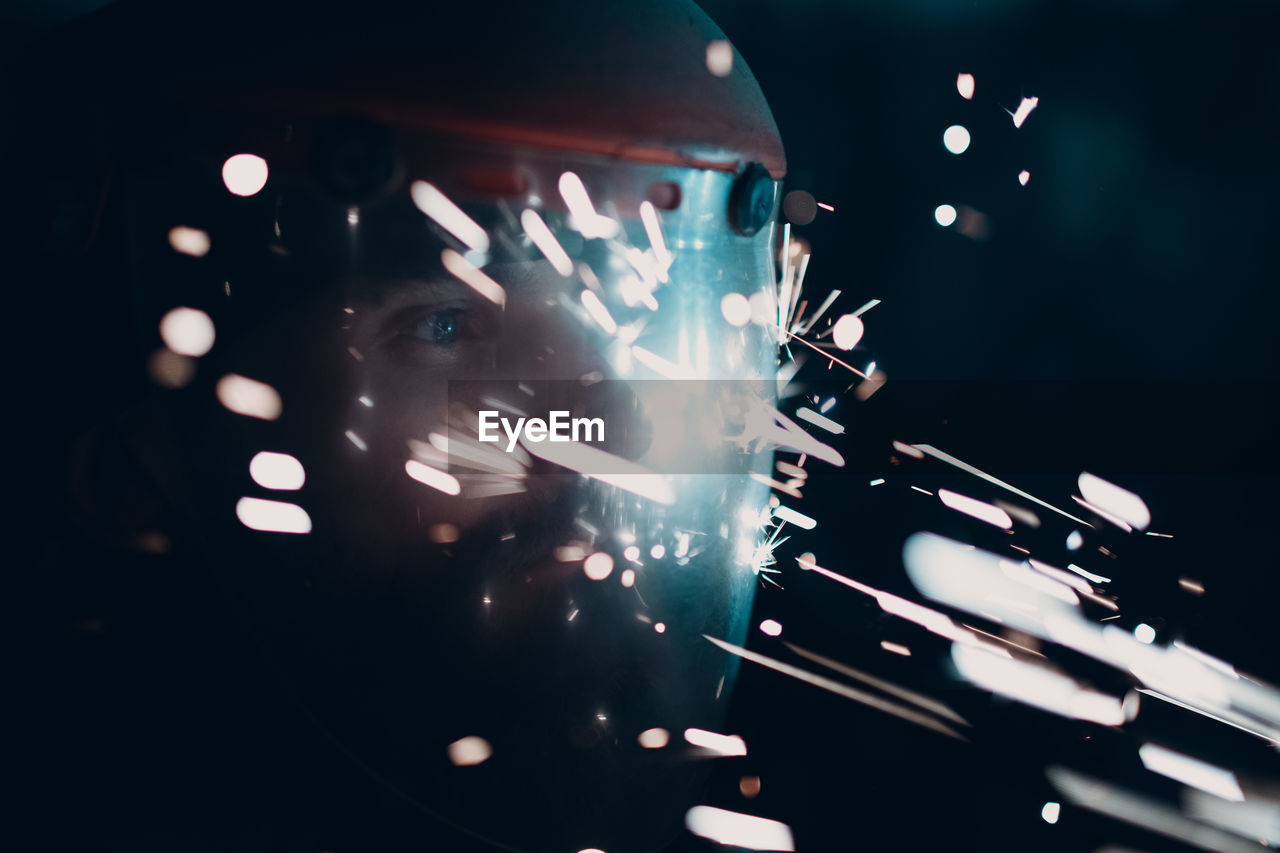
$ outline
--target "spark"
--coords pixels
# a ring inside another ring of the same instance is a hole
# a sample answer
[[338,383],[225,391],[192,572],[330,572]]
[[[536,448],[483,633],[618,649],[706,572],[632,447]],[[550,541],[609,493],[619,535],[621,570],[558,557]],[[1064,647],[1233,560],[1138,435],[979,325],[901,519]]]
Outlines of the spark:
[[761,851],[779,851],[791,853],[795,850],[794,839],[791,830],[786,824],[760,817],[743,814],[700,804],[689,809],[685,817],[686,828],[693,834],[725,845]]
[[1147,769],[1166,777],[1230,801],[1241,802],[1244,797],[1234,773],[1188,756],[1148,742],[1139,747],[1139,756]]
[[1050,824],[1057,824],[1060,814],[1060,803],[1050,801],[1043,804],[1041,812],[1041,816],[1044,821]]
[[961,97],[970,101],[973,97],[975,89],[975,79],[973,74],[967,73],[960,73],[957,77],[956,84],[957,90]]
[[833,328],[833,340],[837,347],[846,351],[853,349],[862,338],[865,330],[864,324],[860,318],[852,314],[847,314],[838,319]]
[[640,208],[641,219],[643,224],[658,266],[658,276],[660,280],[667,281],[667,271],[674,260],[665,243],[657,213],[652,203],[647,200],[641,203]]
[[1092,525],[1053,506],[1009,484],[927,444],[916,444],[917,449],[975,476],[1057,513],[1080,524],[1093,529]]
[[1139,530],[1143,530],[1150,524],[1151,518],[1150,511],[1138,495],[1091,474],[1082,471],[1078,479],[1078,485],[1084,498],[1092,504],[1121,519]]
[[823,415],[836,405],[836,397],[831,397],[823,403],[819,410]]
[[659,749],[665,747],[669,741],[669,735],[666,729],[660,728],[650,728],[640,733],[637,739],[639,743],[643,748],[650,749]]
[[773,516],[780,519],[785,522],[795,525],[805,530],[811,530],[815,528],[817,524],[816,520],[808,516],[802,514],[786,506],[779,506],[773,510]]
[[235,374],[227,374],[218,381],[215,391],[217,397],[224,407],[235,413],[264,420],[273,421],[280,417],[282,410],[282,402],[279,394],[271,385]]
[[965,740],[959,733],[931,716],[792,665],[746,649],[704,634],[704,638],[723,650],[749,661],[872,708],[953,738]]
[[261,451],[252,458],[249,465],[250,477],[261,487],[274,490],[299,490],[305,483],[305,472],[303,466],[296,458],[288,454],[265,451]]
[[412,458],[405,463],[405,471],[412,479],[450,495],[458,495],[461,490],[459,483],[454,477],[447,473],[431,467]]
[[180,225],[171,229],[168,234],[168,239],[171,246],[177,252],[198,258],[203,257],[208,253],[211,247],[211,242],[208,233],[200,229]]
[[505,290],[495,281],[460,254],[452,249],[447,248],[442,251],[442,263],[446,270],[485,298],[499,306],[505,305],[506,297]]
[[417,208],[473,251],[482,254],[489,252],[490,242],[487,232],[437,188],[428,182],[419,180],[412,183],[410,189],[411,199]]
[[666,625],[662,622],[658,622],[654,624],[654,628],[655,632],[661,634],[666,632]]
[[567,171],[560,176],[558,187],[571,215],[570,225],[587,239],[600,238],[606,239],[615,236],[620,230],[617,222],[596,212],[581,178],[575,172]]
[[795,330],[798,334],[807,334],[812,327],[831,305],[841,294],[841,290],[832,290],[811,317],[799,328]]
[[943,136],[944,147],[951,153],[957,155],[964,153],[970,147],[971,136],[968,130],[962,125],[952,125],[945,130]]
[[907,646],[885,640],[880,642],[881,648],[889,652],[908,657],[911,657],[911,651]]
[[732,71],[734,56],[732,47],[728,41],[722,40],[713,40],[707,44],[705,56],[705,63],[709,72],[716,77],[727,77]]
[[877,478],[869,481],[869,486],[876,486],[884,484],[887,481],[883,478]]
[[835,212],[834,206],[826,203],[820,202],[816,202],[817,206],[822,209],[826,210],[829,212]]
[[1012,521],[1008,514],[1001,509],[992,505],[970,497],[944,489],[940,489],[937,494],[943,504],[953,509],[997,527],[1008,529],[1012,529]]
[[201,357],[209,352],[215,342],[215,327],[209,315],[203,311],[187,307],[178,307],[167,312],[162,318],[159,324],[159,332],[162,340],[169,350],[180,355],[192,357]]
[[934,213],[935,220],[941,227],[949,227],[954,223],[957,217],[957,212],[955,207],[949,204],[941,204],[936,207]]
[[372,408],[374,404],[372,400],[367,396],[361,396],[358,399],[358,401],[367,408]]
[[869,379],[870,377],[862,372],[843,361],[831,355],[812,343],[786,330],[782,330],[790,339],[803,344],[826,358],[831,362],[840,365],[862,379]]
[[268,166],[264,159],[256,155],[245,153],[232,156],[224,162],[221,173],[224,184],[231,194],[243,197],[253,196],[265,187],[268,177]]
[[347,439],[357,448],[362,451],[367,451],[367,445],[361,437],[351,430],[347,430],[344,434]]
[[585,288],[580,295],[581,302],[593,319],[609,334],[615,334],[618,327],[605,305],[594,292]]
[[782,632],[782,625],[774,619],[766,619],[760,624],[759,629],[768,636],[775,637],[779,636]]
[[1028,184],[1030,177],[1030,172],[1027,170],[1022,170],[1018,175],[1018,180],[1021,186],[1025,186]]
[[895,450],[918,459],[923,459],[925,454],[914,446],[895,440],[892,445]]
[[1274,744],[1280,743],[1275,737],[1212,713],[1204,709],[1174,698],[1159,691],[1148,688],[1138,688],[1137,692],[1157,699],[1237,729]]
[[1073,530],[1068,536],[1066,540],[1066,546],[1068,550],[1073,551],[1077,550],[1083,545],[1083,537],[1079,530]]
[[493,752],[492,746],[483,738],[476,736],[466,736],[448,745],[447,752],[450,761],[456,766],[471,766],[481,764],[490,758]]
[[963,645],[952,645],[953,661],[961,676],[980,687],[1064,717],[1086,720],[1105,725],[1119,725],[1127,721],[1120,699],[1081,687],[1074,680],[1043,665],[992,655],[983,650]]
[[1168,534],[1149,531],[1145,531],[1145,535],[1150,536],[1161,538],[1174,538],[1173,534]]
[[775,460],[775,466],[778,471],[793,478],[802,479],[806,479],[808,475],[807,470],[802,467],[792,464],[782,460]]
[[573,273],[573,265],[568,255],[538,213],[531,209],[526,209],[521,216],[521,224],[525,232],[560,275],[567,277]]
[[1135,638],[1141,643],[1148,645],[1152,644],[1156,637],[1156,632],[1153,627],[1145,623],[1141,623],[1135,627],[1133,633]]
[[918,486],[912,485],[911,488],[923,494],[931,496],[933,495],[933,493],[925,489]]
[[1074,572],[1079,575],[1094,583],[1101,584],[1111,583],[1113,579],[1090,572],[1074,564],[1068,563],[1067,569]]
[[748,299],[740,293],[732,292],[725,295],[721,300],[720,307],[722,315],[729,324],[735,327],[743,327],[751,320],[751,309]]
[[666,549],[664,545],[660,544],[655,544],[650,550],[650,557],[656,560],[662,559],[666,553]]
[[636,463],[605,451],[576,442],[531,442],[525,446],[528,452],[544,460],[664,505],[675,504],[675,492],[664,477]]
[[796,416],[800,419],[813,424],[833,434],[842,434],[845,430],[844,426],[833,420],[806,407],[800,407],[796,412]]
[[1016,111],[1011,114],[1014,126],[1019,129],[1031,112],[1035,109],[1038,104],[1038,97],[1033,97],[1029,98],[1023,97]]
[[587,557],[583,563],[584,572],[589,579],[597,581],[606,579],[612,572],[614,565],[613,557],[604,552],[596,552]]
[[311,532],[312,526],[310,517],[302,507],[291,503],[248,497],[241,497],[236,504],[236,516],[244,526],[257,531],[303,534]]
[[1205,593],[1205,588],[1201,582],[1188,578],[1179,578],[1179,585],[1184,589],[1194,594],[1199,595]]
[[692,745],[712,752],[724,757],[747,756],[747,748],[745,742],[740,736],[721,734],[696,728],[687,728],[684,733],[685,740]]
[[755,471],[750,471],[749,476],[754,480],[791,497],[798,499],[802,498],[802,494],[796,487],[759,473]]

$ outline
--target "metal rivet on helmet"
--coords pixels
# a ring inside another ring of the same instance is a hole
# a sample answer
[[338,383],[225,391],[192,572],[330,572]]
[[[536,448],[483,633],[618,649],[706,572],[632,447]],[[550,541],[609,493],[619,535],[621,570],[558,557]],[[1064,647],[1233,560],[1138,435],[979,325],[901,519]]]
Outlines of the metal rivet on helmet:
[[773,178],[765,167],[758,163],[751,163],[737,178],[730,192],[728,215],[729,221],[735,232],[743,236],[752,236],[771,220],[774,207],[775,187]]

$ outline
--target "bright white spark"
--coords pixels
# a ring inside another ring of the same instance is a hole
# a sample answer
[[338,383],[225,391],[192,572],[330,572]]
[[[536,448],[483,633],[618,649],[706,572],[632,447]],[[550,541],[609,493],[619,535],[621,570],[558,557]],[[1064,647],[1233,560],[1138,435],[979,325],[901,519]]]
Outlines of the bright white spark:
[[288,454],[264,451],[256,454],[250,461],[249,468],[251,477],[260,487],[276,490],[296,490],[301,488],[305,481],[305,471],[299,460]]
[[657,749],[665,747],[669,741],[669,735],[666,729],[660,728],[650,728],[640,733],[637,739],[639,743],[643,748],[650,749]]
[[1044,821],[1050,824],[1056,824],[1060,815],[1060,804],[1056,802],[1051,801],[1044,803],[1041,812],[1041,816]]
[[1076,551],[1083,545],[1083,537],[1079,530],[1074,530],[1067,536],[1066,543],[1067,550]]
[[1014,126],[1020,128],[1025,120],[1038,104],[1038,97],[1024,98],[1021,101],[1016,111],[1012,115]]
[[596,552],[587,557],[584,561],[583,566],[584,572],[588,578],[598,581],[606,579],[612,572],[614,565],[613,559],[609,554],[602,552]]
[[625,588],[630,588],[634,586],[636,574],[634,570],[630,569],[626,569],[621,574],[620,579],[621,585]]
[[1028,184],[1030,177],[1030,172],[1027,170],[1021,170],[1018,175],[1018,180],[1021,186],[1025,186]]
[[618,223],[606,216],[602,216],[596,212],[581,178],[575,172],[567,171],[561,174],[558,184],[559,190],[569,209],[571,216],[570,225],[588,239],[597,238],[607,239],[616,235],[620,229]]
[[1077,480],[1081,493],[1086,500],[1109,513],[1116,516],[1139,530],[1143,530],[1150,524],[1151,518],[1150,511],[1139,496],[1087,472],[1082,472]]
[[774,619],[766,619],[759,625],[760,631],[768,636],[775,637],[779,636],[782,632],[782,625]]
[[796,413],[797,418],[813,424],[833,434],[842,434],[845,429],[843,425],[829,418],[806,407],[800,407]]
[[820,413],[824,414],[834,407],[836,401],[836,397],[832,397],[822,403],[819,410]]
[[1086,720],[1105,725],[1120,725],[1126,721],[1121,700],[1081,687],[1072,679],[1037,664],[993,655],[982,649],[958,644],[952,646],[952,657],[958,671],[967,680],[988,690],[1065,717]]
[[939,489],[937,495],[946,506],[997,527],[1011,529],[1012,521],[1008,514],[1000,508],[976,499],[944,489]]
[[927,444],[917,444],[915,448],[971,474],[987,481],[1057,513],[1082,525],[1092,528],[1090,524],[1055,507],[1011,485]]
[[752,310],[748,299],[740,293],[730,292],[723,297],[720,304],[721,312],[725,320],[734,327],[744,327],[751,319]]
[[462,255],[449,247],[442,251],[442,264],[449,273],[465,283],[478,293],[495,304],[501,306],[505,305],[506,296],[504,288],[474,265]]
[[490,246],[489,237],[485,230],[433,185],[421,180],[412,182],[410,189],[411,198],[418,209],[472,250],[479,253],[487,253]]
[[270,421],[276,420],[282,412],[282,403],[279,393],[270,385],[235,374],[227,374],[219,380],[215,389],[217,398],[226,408],[235,413]]
[[667,281],[667,270],[670,266],[673,259],[665,244],[656,210],[651,202],[646,200],[641,203],[640,210],[641,218],[655,258],[658,265],[658,278],[663,281]]
[[955,222],[957,215],[955,207],[949,204],[942,204],[936,208],[934,214],[936,222],[941,226],[948,227]]
[[248,528],[259,531],[303,534],[311,532],[312,527],[311,519],[302,507],[291,503],[248,497],[241,497],[236,504],[236,516]]
[[405,471],[412,479],[450,495],[458,495],[461,491],[459,482],[448,473],[438,470],[416,460],[410,459],[405,464]]
[[208,353],[215,341],[215,329],[211,318],[203,311],[188,307],[178,307],[166,312],[159,324],[159,333],[166,346],[174,352],[185,356],[200,357]]
[[595,293],[588,289],[584,289],[579,296],[584,307],[593,319],[609,334],[613,334],[617,332],[618,327],[607,308]]
[[732,735],[726,735],[695,728],[687,728],[684,733],[685,740],[692,745],[705,749],[726,757],[747,755],[747,748],[745,742],[740,736]]
[[633,544],[626,547],[623,553],[624,559],[633,562],[639,562],[640,552],[639,547]]
[[1135,627],[1133,633],[1135,638],[1141,643],[1148,645],[1152,644],[1156,637],[1156,632],[1154,628],[1148,624],[1141,623]]
[[729,42],[724,40],[713,40],[707,44],[705,60],[708,71],[716,77],[726,77],[731,73],[733,65],[733,49]]
[[817,524],[816,520],[785,506],[779,506],[773,509],[773,516],[784,521],[795,525],[805,530],[811,530],[815,528]]
[[970,101],[973,97],[975,89],[975,80],[974,75],[967,73],[960,73],[957,78],[956,84],[957,90],[961,97]]
[[544,460],[664,505],[675,504],[675,492],[665,477],[631,461],[599,449],[575,442],[529,442],[525,447],[528,452]]
[[826,203],[820,202],[816,202],[817,207],[834,213],[835,209],[833,205]]
[[655,544],[650,550],[650,556],[654,559],[662,559],[666,553],[666,549],[664,545],[660,544]]
[[868,486],[876,486],[884,484],[886,482],[884,478],[878,478],[870,481]]
[[880,644],[881,648],[887,651],[900,655],[910,657],[911,653],[910,649],[903,645],[889,641],[883,640]]
[[1199,595],[1205,593],[1205,588],[1201,582],[1188,578],[1179,578],[1179,585],[1184,589],[1194,594]]
[[1139,754],[1146,769],[1230,801],[1241,802],[1244,797],[1234,773],[1230,771],[1148,742],[1139,748]]
[[347,439],[357,448],[362,451],[367,451],[367,445],[361,437],[352,430],[347,430],[344,434]]
[[789,827],[784,823],[704,805],[689,808],[685,818],[686,828],[695,835],[726,845],[760,851],[780,851],[791,853],[795,850],[793,835]]
[[573,265],[568,255],[540,216],[533,209],[526,209],[521,216],[521,223],[525,232],[561,276],[569,277],[573,271]]
[[846,314],[836,321],[833,331],[833,340],[837,347],[845,351],[853,349],[863,336],[865,328],[862,319],[852,314]]
[[450,744],[447,749],[448,757],[455,766],[471,766],[480,764],[489,759],[494,751],[488,741],[478,736],[466,736]]
[[187,226],[176,226],[170,230],[168,237],[171,247],[177,252],[198,258],[206,255],[211,247],[210,237],[205,231]]
[[971,137],[969,132],[963,125],[954,125],[949,127],[944,131],[943,138],[944,146],[950,153],[960,155],[970,147]]
[[264,159],[256,155],[246,153],[234,155],[223,162],[222,177],[225,186],[232,194],[243,197],[255,195],[265,186],[268,176],[268,166]]

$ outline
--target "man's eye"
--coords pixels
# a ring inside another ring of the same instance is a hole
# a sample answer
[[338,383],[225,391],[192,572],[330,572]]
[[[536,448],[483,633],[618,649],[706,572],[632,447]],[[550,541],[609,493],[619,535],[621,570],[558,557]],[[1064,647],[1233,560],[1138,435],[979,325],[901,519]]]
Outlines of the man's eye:
[[465,309],[453,308],[430,313],[419,319],[408,331],[415,337],[432,344],[441,345],[449,345],[455,343],[464,336]]

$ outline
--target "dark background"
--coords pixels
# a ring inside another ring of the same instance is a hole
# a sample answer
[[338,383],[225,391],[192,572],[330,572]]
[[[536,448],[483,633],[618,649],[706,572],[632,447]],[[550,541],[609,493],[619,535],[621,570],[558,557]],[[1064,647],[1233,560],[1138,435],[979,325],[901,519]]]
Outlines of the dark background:
[[[776,618],[790,641],[943,697],[977,723],[971,744],[958,744],[755,667],[744,666],[731,723],[752,749],[749,757],[720,763],[710,802],[787,821],[795,829],[799,850],[992,849],[1096,850],[1111,842],[1149,851],[1180,846],[1067,806],[1056,827],[1039,820],[1040,805],[1054,798],[1042,768],[1063,761],[1115,778],[1140,780],[1134,739],[993,700],[951,679],[944,645],[887,618],[865,597],[795,568],[794,555],[811,550],[825,566],[906,595],[900,543],[917,529],[969,535],[908,484],[978,493],[971,480],[890,461],[892,439],[929,442],[1054,503],[1066,504],[1083,469],[1140,492],[1153,511],[1153,528],[1175,539],[1117,539],[1114,573],[1124,626],[1148,621],[1164,640],[1182,638],[1267,680],[1280,681],[1275,603],[1280,587],[1271,535],[1278,506],[1273,418],[1278,262],[1280,16],[1272,3],[1110,2],[883,2],[711,0],[702,4],[752,66],[775,112],[789,154],[788,184],[836,207],[794,231],[813,246],[806,286],[813,303],[832,287],[845,291],[835,311],[879,297],[853,364],[875,360],[891,381],[865,404],[846,395],[830,414],[848,426],[849,471],[813,479],[801,509],[819,518],[819,528],[778,549],[781,589],[763,588],[755,619]],[[45,672],[39,686],[104,709],[76,743],[110,741],[115,717],[132,714],[129,681],[93,652],[70,671]],[[121,805],[103,797],[91,756],[67,754],[43,762],[64,798],[42,806],[42,820],[106,820]],[[1144,727],[1202,739],[1205,756],[1276,778],[1273,758],[1164,710],[1143,708]],[[80,321],[37,315],[17,324],[19,351],[39,386],[59,382],[58,338]],[[96,3],[11,3],[4,11],[0,47],[9,55],[37,32]],[[971,206],[989,218],[990,236],[979,242],[933,222],[940,203]],[[207,815],[177,793],[152,794],[159,827]],[[95,590],[63,590],[68,599],[129,611],[105,579]],[[958,122],[972,132],[971,148],[958,157],[942,148],[941,131]],[[93,616],[90,606],[36,605],[33,612],[54,621]],[[26,661],[36,669],[69,659],[36,637]],[[23,422],[37,429],[74,431],[18,403]],[[1032,94],[1041,102],[1019,130],[1006,113]],[[762,794],[748,802],[736,790],[744,773],[762,777]],[[879,650],[881,638],[910,644],[914,657],[902,661]],[[150,725],[162,737],[183,738],[158,708]],[[955,93],[960,71],[977,77],[972,102]],[[754,634],[752,645],[784,658],[777,641]],[[1203,597],[1179,589],[1179,576],[1204,582]],[[47,521],[33,535],[56,535],[57,523]],[[827,378],[811,361],[802,377]],[[163,618],[179,624],[189,617],[179,609]]]

